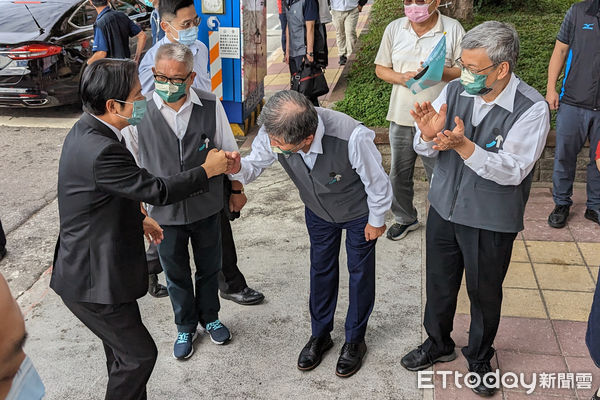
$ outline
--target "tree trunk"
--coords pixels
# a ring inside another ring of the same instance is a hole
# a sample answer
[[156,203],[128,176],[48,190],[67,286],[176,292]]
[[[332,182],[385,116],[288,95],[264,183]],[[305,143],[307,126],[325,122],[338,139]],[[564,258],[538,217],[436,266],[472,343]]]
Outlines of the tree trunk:
[[[468,21],[472,20],[473,14],[473,0],[442,0],[440,3],[440,9],[444,14],[456,19],[463,21]],[[441,7],[445,4],[448,4],[447,7]]]

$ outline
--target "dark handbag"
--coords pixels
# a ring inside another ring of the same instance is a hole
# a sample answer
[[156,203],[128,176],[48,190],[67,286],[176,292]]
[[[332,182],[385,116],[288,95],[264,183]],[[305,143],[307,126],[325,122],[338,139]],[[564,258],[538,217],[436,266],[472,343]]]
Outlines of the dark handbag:
[[223,211],[226,217],[230,222],[240,217],[240,212],[234,212],[230,211],[229,205],[229,201],[231,196],[231,192],[232,188],[231,181],[225,177],[223,178],[224,184],[224,206]]
[[303,62],[302,66],[300,71],[291,76],[291,90],[293,90],[303,94],[309,98],[315,98],[323,95],[329,93],[329,88],[322,68],[312,63]]

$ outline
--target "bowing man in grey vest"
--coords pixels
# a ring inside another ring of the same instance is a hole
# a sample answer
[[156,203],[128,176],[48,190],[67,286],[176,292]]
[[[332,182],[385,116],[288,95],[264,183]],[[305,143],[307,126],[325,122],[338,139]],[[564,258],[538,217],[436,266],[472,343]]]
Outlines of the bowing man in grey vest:
[[[214,344],[224,344],[231,339],[231,332],[219,321],[218,275],[222,264],[221,217],[224,201],[223,179],[228,179],[221,174],[209,179],[209,191],[171,205],[148,207],[148,214],[162,226],[164,238],[157,250],[165,273],[169,296],[174,310],[177,335],[174,344],[173,356],[183,361],[193,354],[193,342],[197,335],[197,327],[208,333]],[[185,171],[203,163],[209,152],[213,150],[238,151],[237,146],[223,107],[214,94],[190,87],[194,83],[193,56],[190,48],[177,42],[161,45],[157,52],[153,71],[155,80],[152,98],[148,102],[148,111],[139,126],[127,128],[129,132],[123,132],[135,157],[140,166],[160,176],[167,176],[180,171]],[[233,189],[240,189],[240,195],[232,194],[230,204],[233,211],[239,211],[246,201],[241,184],[232,181]],[[191,242],[196,269],[194,283],[191,277],[188,247]]]
[[385,232],[385,213],[390,208],[392,195],[389,179],[381,164],[381,156],[373,142],[374,132],[345,114],[313,106],[305,96],[295,91],[280,91],[271,97],[260,114],[259,122],[262,126],[253,143],[251,154],[240,161],[239,153],[233,153],[234,161],[231,171],[236,173],[231,177],[245,184],[256,179],[263,170],[278,160],[298,188],[300,197],[305,204],[305,217],[310,239],[310,308],[312,335],[299,355],[298,368],[303,371],[315,368],[320,362],[323,354],[333,346],[331,335],[338,291],[339,273],[339,252],[342,230],[346,230],[346,246],[350,278],[349,289],[349,307],[345,324],[346,338],[337,365],[336,374],[341,377],[351,376],[360,368],[366,349],[364,338],[368,320],[374,304],[375,288],[375,240]]
[[[465,270],[467,291],[471,302],[471,322],[468,345],[461,349],[469,364],[469,369],[481,378],[491,370],[490,361],[494,353],[492,345],[498,328],[502,298],[502,284],[509,265],[515,236],[523,229],[523,216],[531,185],[533,168],[544,147],[549,128],[549,108],[543,97],[513,73],[519,53],[519,37],[511,25],[495,21],[488,21],[474,28],[465,35],[461,43],[462,52],[458,62],[462,72],[460,78],[449,83],[434,102],[417,104],[411,113],[417,126],[414,142],[415,151],[421,155],[436,158],[429,194],[430,205],[426,231],[426,304],[424,324],[428,337],[424,344],[403,357],[401,364],[410,370],[421,370],[441,361],[450,361],[456,357],[451,333],[462,276]],[[491,395],[495,392],[493,378],[474,387],[475,392],[482,395]]]

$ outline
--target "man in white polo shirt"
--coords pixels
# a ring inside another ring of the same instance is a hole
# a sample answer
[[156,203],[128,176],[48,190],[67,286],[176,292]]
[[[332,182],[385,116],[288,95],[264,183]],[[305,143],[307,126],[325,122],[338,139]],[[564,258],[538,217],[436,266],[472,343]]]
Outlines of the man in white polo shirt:
[[[387,118],[390,122],[389,134],[392,157],[390,175],[393,191],[393,200],[391,209],[395,218],[395,223],[388,229],[387,238],[393,240],[399,240],[405,237],[407,233],[419,227],[417,211],[413,204],[413,179],[414,167],[417,155],[413,148],[412,143],[415,132],[414,121],[409,112],[416,102],[432,101],[440,94],[446,83],[460,76],[460,70],[454,61],[460,56],[460,43],[465,32],[460,23],[456,20],[443,15],[437,10],[441,0],[403,0],[405,16],[393,21],[386,27],[378,53],[375,60],[376,67],[375,72],[379,78],[393,85]],[[405,83],[415,76],[421,64],[425,60],[442,37],[446,32],[446,62],[441,82],[414,95]],[[433,159],[421,157],[430,182],[434,163]]]

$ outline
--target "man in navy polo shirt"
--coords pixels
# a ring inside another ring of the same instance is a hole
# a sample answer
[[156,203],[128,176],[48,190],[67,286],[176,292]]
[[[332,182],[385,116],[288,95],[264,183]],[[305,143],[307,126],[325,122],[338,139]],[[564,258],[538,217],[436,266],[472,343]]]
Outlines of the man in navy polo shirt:
[[[600,0],[587,0],[573,5],[567,12],[558,34],[554,50],[549,63],[546,99],[553,110],[558,109],[556,121],[556,143],[553,176],[553,199],[556,205],[548,218],[548,224],[554,228],[563,228],[566,224],[572,202],[571,198],[576,169],[577,156],[587,139],[592,143],[597,143],[600,138]],[[594,162],[594,147],[590,146],[590,161],[587,166],[587,197],[585,218],[600,224],[600,174]],[[556,83],[565,63],[565,71],[560,94],[556,91]]]
[[129,47],[129,37],[137,37],[137,46],[134,61],[139,62],[142,53],[145,47],[146,36],[142,29],[132,21],[122,12],[113,10],[108,7],[108,0],[90,0],[90,2],[96,9],[98,15],[94,24],[94,36],[93,55],[87,62],[88,65],[101,58],[112,58],[129,59],[131,55]]

